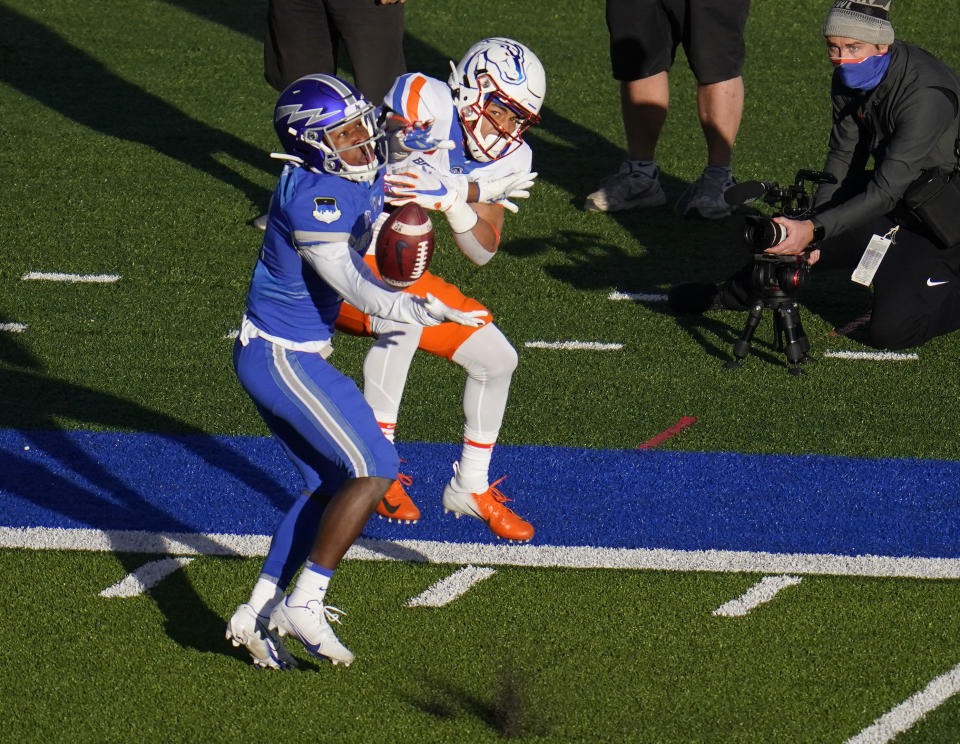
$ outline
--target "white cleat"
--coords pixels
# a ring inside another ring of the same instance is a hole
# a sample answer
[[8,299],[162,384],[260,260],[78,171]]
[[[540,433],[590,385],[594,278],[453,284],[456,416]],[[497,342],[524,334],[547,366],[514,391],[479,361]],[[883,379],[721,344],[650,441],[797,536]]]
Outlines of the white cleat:
[[226,637],[236,647],[245,645],[256,667],[282,670],[298,666],[297,662],[288,652],[279,637],[268,629],[267,624],[257,615],[249,604],[244,603],[239,606],[229,621],[226,630]]
[[339,641],[328,622],[340,623],[340,616],[346,613],[335,607],[324,605],[320,600],[310,600],[304,605],[288,605],[289,596],[275,606],[271,615],[269,628],[277,631],[280,636],[292,635],[300,641],[308,652],[315,656],[329,659],[335,666],[341,663],[348,667],[356,656]]

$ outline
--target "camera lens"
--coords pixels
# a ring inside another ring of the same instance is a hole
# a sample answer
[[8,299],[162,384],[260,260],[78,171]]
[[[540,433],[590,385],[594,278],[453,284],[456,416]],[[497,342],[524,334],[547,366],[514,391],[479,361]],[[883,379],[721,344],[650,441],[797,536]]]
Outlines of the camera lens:
[[756,250],[762,250],[779,244],[787,237],[786,228],[767,217],[748,216],[745,220],[744,233],[744,239],[747,244]]

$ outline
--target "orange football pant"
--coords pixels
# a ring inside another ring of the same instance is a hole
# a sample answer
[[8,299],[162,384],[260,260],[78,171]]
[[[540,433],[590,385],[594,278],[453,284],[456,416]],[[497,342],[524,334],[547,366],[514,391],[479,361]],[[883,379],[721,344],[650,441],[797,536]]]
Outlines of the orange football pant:
[[[450,360],[455,352],[474,332],[488,323],[493,323],[493,318],[485,306],[476,300],[466,296],[454,285],[427,271],[418,281],[401,291],[423,297],[429,292],[450,307],[462,311],[486,310],[488,314],[483,318],[484,324],[475,328],[448,322],[423,329],[419,344],[419,348],[430,353]],[[336,323],[337,330],[357,336],[372,336],[370,328],[370,317],[344,301]],[[373,255],[368,253],[364,260],[371,268],[376,276],[380,276]]]

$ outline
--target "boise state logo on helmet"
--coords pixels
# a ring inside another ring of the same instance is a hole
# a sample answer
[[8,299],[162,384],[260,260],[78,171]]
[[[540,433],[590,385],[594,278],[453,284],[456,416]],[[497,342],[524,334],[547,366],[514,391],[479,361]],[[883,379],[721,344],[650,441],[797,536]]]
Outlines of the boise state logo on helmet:
[[[527,47],[521,43],[505,37],[492,37],[476,43],[467,52],[458,64],[451,63],[452,71],[448,81],[465,135],[466,144],[472,158],[481,163],[502,158],[521,144],[523,132],[540,121],[539,113],[545,96],[546,84],[545,71],[537,56]],[[494,102],[509,109],[519,119],[512,130],[503,129],[486,109]],[[481,123],[485,120],[493,126],[494,131],[484,136],[481,131]]]

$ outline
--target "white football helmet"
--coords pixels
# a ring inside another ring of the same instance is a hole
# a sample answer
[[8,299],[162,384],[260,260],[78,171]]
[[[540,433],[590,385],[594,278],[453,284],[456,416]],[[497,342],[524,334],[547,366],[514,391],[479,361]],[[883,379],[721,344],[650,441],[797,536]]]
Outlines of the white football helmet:
[[[530,126],[538,123],[546,87],[545,71],[537,56],[525,45],[509,38],[494,37],[481,40],[472,46],[458,64],[450,63],[452,71],[448,81],[465,135],[465,141],[471,156],[479,162],[487,162],[503,157],[522,143],[522,134]],[[510,131],[497,124],[485,109],[492,100],[508,108],[521,119]],[[485,137],[481,135],[481,122],[485,119],[494,126],[495,131]]]

